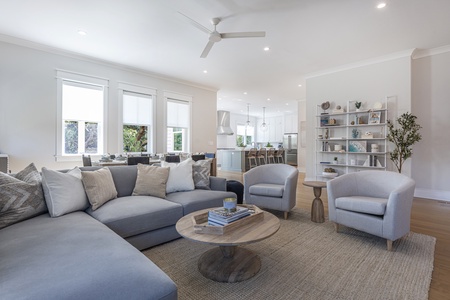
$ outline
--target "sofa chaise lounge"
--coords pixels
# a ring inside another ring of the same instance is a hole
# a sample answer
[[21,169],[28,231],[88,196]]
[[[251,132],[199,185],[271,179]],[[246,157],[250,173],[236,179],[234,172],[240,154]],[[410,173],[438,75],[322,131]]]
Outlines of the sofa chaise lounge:
[[[48,212],[0,229],[0,290],[2,299],[177,299],[177,287],[169,277],[139,251],[180,237],[176,231],[175,224],[183,216],[193,211],[211,207],[221,206],[224,198],[237,196],[233,193],[226,191],[226,180],[222,178],[209,177],[210,190],[204,189],[168,193],[165,199],[152,196],[132,196],[138,174],[138,166],[109,167],[117,193],[117,198],[107,202],[94,211],[91,206],[84,210],[75,211],[56,217],[51,217]],[[101,167],[82,167],[83,171],[96,171]],[[66,193],[73,193],[70,187]]]

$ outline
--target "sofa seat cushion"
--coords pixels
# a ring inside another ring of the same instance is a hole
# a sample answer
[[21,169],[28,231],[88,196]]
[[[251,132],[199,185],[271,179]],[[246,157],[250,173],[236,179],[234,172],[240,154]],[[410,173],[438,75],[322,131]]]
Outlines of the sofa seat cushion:
[[185,215],[198,210],[214,207],[219,207],[223,206],[223,202],[224,198],[232,197],[237,198],[236,194],[232,192],[195,189],[196,190],[191,191],[179,192],[171,193],[166,195],[166,200],[181,204],[183,208],[183,214]]
[[256,184],[249,187],[249,193],[253,195],[267,196],[270,197],[277,197],[281,198],[283,196],[284,190],[284,185],[273,184],[263,183],[259,183],[261,184]]
[[46,214],[0,229],[0,255],[1,259],[0,268],[0,287],[2,299],[177,299],[176,285],[167,275],[135,248],[104,225],[83,212],[76,212],[53,218]]
[[386,208],[387,202],[388,200],[384,198],[380,198],[360,196],[350,196],[348,197],[343,197],[337,198],[335,204],[336,204],[336,208],[345,210],[375,215],[384,215]]
[[86,212],[124,238],[132,236],[149,231],[173,225],[183,216],[183,209],[181,205],[167,200],[151,196],[130,196],[126,197],[120,197],[108,202],[94,211],[89,207]]

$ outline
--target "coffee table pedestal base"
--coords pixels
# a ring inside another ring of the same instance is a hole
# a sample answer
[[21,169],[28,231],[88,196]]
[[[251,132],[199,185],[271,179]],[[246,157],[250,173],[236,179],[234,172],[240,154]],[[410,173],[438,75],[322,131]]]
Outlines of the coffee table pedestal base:
[[198,268],[201,274],[205,277],[218,282],[226,282],[230,283],[243,281],[252,277],[257,274],[261,267],[261,260],[256,254],[249,250],[235,246],[220,246],[220,247],[209,250],[200,256],[198,263]]

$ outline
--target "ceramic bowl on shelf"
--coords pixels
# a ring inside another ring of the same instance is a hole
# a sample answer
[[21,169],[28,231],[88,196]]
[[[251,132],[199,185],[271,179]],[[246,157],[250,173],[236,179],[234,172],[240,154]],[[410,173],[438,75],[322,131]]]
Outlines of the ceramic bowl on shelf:
[[334,173],[324,172],[322,174],[323,177],[330,178],[334,178],[339,175],[337,174],[339,173]]

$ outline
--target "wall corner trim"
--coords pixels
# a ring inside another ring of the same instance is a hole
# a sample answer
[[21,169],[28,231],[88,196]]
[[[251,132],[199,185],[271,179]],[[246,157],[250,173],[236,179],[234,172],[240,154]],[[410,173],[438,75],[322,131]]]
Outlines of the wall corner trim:
[[412,58],[413,59],[417,59],[435,55],[444,53],[449,52],[450,52],[450,45],[445,45],[445,46],[429,49],[418,49],[413,53]]

